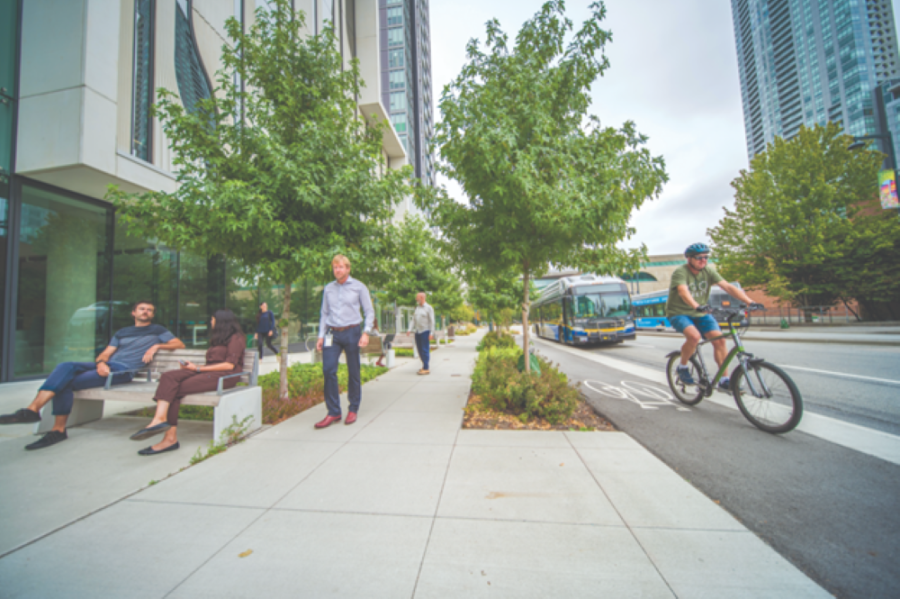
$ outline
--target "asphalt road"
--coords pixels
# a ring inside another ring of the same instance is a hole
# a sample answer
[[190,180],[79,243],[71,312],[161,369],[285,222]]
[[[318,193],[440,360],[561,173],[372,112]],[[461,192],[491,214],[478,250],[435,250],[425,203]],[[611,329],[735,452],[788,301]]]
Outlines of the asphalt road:
[[[746,350],[785,369],[800,389],[806,410],[900,436],[900,377],[897,365],[900,360],[900,346],[870,346],[824,343],[775,342],[748,339],[744,343]],[[639,335],[638,340],[584,350],[663,370],[665,362],[665,355],[680,348],[682,340],[674,335],[670,337]],[[711,351],[706,350],[704,356],[708,368],[715,369]]]
[[[664,385],[567,353],[551,342],[538,342],[537,351],[559,365],[572,381],[581,381],[583,392],[595,409],[637,440],[835,596],[865,599],[900,596],[900,477],[900,466],[797,431],[784,435],[771,435],[755,429],[738,411],[706,401],[692,408],[679,404]],[[854,367],[857,372],[876,373],[882,352],[895,357],[897,352],[845,346],[825,347],[794,343],[748,343],[748,349],[777,363],[800,365],[811,363],[843,373]],[[792,371],[808,405],[857,414],[864,410],[882,418],[884,398],[871,401],[865,397],[870,389],[884,391],[872,382],[846,382],[833,375],[825,385],[813,387],[802,371]],[[678,339],[643,337],[629,348],[628,343],[605,350],[607,355],[663,371],[663,357]],[[831,388],[844,385],[855,390],[850,401],[831,408],[829,404],[847,393]],[[800,360],[807,353],[811,362]]]

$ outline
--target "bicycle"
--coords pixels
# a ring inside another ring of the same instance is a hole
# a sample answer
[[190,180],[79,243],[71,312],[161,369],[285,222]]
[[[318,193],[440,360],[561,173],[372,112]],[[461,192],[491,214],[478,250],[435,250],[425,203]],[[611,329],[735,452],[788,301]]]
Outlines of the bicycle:
[[[735,356],[739,363],[731,377],[729,388],[742,414],[754,425],[763,431],[775,434],[786,433],[796,428],[802,418],[803,408],[801,395],[795,383],[782,369],[745,351],[737,329],[734,325],[734,319],[742,314],[743,309],[721,309],[720,314],[727,315],[729,333],[723,333],[723,337],[733,339],[734,346],[711,381],[699,348],[711,340],[703,340],[689,361],[690,372],[697,385],[687,385],[679,379],[676,369],[680,364],[681,351],[677,351],[667,354],[668,361],[666,370],[669,387],[680,402],[690,406],[696,405],[705,397],[710,398]],[[755,310],[762,308],[750,307]]]

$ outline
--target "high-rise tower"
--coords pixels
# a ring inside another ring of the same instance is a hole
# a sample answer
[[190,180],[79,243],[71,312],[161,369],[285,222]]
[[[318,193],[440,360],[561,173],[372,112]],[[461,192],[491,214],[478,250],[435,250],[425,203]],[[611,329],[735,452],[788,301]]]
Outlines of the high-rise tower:
[[394,127],[405,147],[409,162],[414,166],[416,175],[425,185],[434,185],[435,177],[433,155],[430,148],[434,127],[432,99],[430,33],[428,0],[378,0],[379,4],[381,35],[382,102],[389,112]]
[[900,61],[891,0],[731,0],[741,85],[748,153],[751,158],[777,137],[791,139],[802,125],[810,126],[831,121],[840,123],[848,134],[858,137],[884,135],[883,126],[878,117],[879,110],[876,89],[880,83],[900,77]]

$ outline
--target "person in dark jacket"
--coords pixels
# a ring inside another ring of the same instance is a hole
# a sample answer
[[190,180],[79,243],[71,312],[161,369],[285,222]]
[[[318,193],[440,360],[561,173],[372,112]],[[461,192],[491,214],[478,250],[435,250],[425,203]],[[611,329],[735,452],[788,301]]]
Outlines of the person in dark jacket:
[[[178,413],[182,399],[187,395],[212,391],[216,391],[220,377],[244,372],[245,336],[234,313],[230,309],[217,310],[211,319],[211,331],[205,364],[200,366],[188,361],[183,363],[180,369],[163,372],[153,399],[157,402],[156,412],[149,425],[130,437],[134,440],[142,440],[164,432],[162,441],[139,451],[139,455],[153,455],[178,449],[180,445],[177,439]],[[239,381],[239,376],[224,380],[223,388],[227,389],[235,387]]]
[[259,353],[259,358],[262,359],[264,355],[264,345],[267,345],[272,352],[278,357],[279,353],[272,343],[277,328],[274,314],[269,310],[266,302],[260,303],[260,310],[257,316],[257,329],[254,338],[257,342]]

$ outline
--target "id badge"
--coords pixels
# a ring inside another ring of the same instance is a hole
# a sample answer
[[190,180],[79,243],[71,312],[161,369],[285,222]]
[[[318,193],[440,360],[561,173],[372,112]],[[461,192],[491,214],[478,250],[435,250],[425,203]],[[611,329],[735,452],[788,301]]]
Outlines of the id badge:
[[333,335],[329,333],[325,335],[324,340],[324,347],[332,347]]

